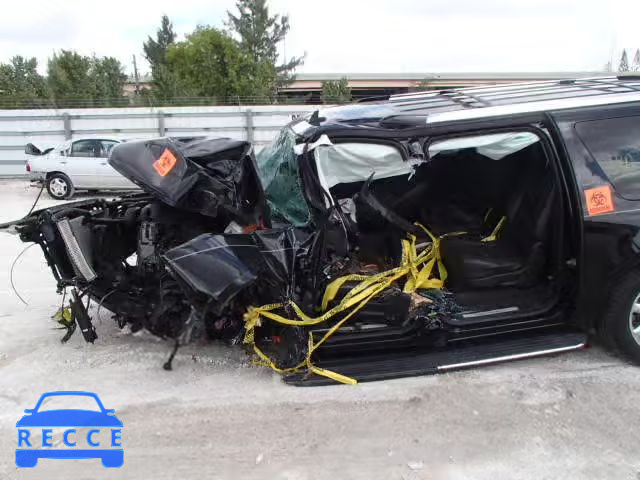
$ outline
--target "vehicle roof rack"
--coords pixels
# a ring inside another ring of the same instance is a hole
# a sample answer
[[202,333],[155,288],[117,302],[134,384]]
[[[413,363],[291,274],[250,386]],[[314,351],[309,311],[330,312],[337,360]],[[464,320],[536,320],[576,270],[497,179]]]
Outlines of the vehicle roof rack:
[[383,101],[387,101],[390,97],[391,96],[387,94],[385,95],[371,96],[363,97],[355,99],[353,103],[359,104],[364,103],[371,103]]
[[409,128],[424,125],[427,115],[410,115],[398,114],[386,116],[379,120],[379,125],[384,128],[398,129]]
[[410,93],[394,95],[389,98],[389,104],[403,113],[416,115],[437,113],[460,109],[490,107],[521,103],[566,99],[630,93],[640,93],[640,76],[631,75],[620,77],[603,77],[568,80],[548,81],[510,84],[468,88],[457,90],[450,90]]
[[442,90],[437,93],[446,97],[447,97],[465,108],[476,108],[489,105],[484,100],[472,94],[461,89],[462,90]]

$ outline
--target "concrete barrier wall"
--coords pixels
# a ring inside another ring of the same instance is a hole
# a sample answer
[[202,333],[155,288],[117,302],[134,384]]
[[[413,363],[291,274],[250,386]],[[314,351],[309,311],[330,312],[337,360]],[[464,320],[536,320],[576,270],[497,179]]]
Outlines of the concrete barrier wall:
[[0,110],[0,176],[24,175],[27,156],[24,152],[24,146],[31,142],[40,147],[54,146],[68,140],[83,138],[128,139],[175,136],[208,135],[253,141],[257,150],[271,141],[281,127],[290,121],[293,115],[303,114],[318,108],[313,106],[297,105],[264,106],[231,106],[211,107],[111,108],[48,110]]

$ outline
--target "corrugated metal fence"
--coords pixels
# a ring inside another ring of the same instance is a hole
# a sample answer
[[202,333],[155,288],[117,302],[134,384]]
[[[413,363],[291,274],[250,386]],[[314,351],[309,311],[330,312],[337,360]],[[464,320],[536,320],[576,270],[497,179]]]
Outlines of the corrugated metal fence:
[[281,127],[290,121],[292,116],[308,112],[318,107],[299,105],[277,105],[279,106],[217,107],[110,108],[50,110],[0,110],[0,176],[24,175],[27,156],[24,152],[24,146],[31,142],[40,147],[54,146],[67,140],[83,138],[128,139],[168,136],[210,135],[252,141],[258,148],[271,141]]

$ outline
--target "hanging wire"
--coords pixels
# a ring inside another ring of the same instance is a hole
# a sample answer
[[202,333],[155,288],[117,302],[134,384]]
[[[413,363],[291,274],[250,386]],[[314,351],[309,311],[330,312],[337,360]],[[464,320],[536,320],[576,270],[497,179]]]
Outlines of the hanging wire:
[[[33,247],[37,243],[32,243],[26,247],[17,255],[12,264],[10,268],[10,284],[14,293],[20,300],[24,305],[28,306],[28,302],[25,301],[23,297],[19,294],[15,286],[13,279],[13,274],[15,266],[21,257],[29,248]],[[45,184],[43,183],[33,204],[28,212],[23,218],[27,217],[32,213],[36,206],[38,202],[45,187]]]
[[96,314],[96,316],[101,323],[103,321],[102,320],[100,316],[100,311],[103,303],[109,296],[117,291],[118,290],[114,289],[109,292],[108,292],[99,300],[97,309]]
[[10,268],[10,283],[14,293],[20,300],[23,304],[28,306],[28,303],[24,299],[18,292],[16,288],[13,280],[13,276],[14,268],[21,256],[30,248],[37,244],[33,243],[24,248],[16,257],[13,262]]
[[25,216],[26,217],[27,217],[32,213],[36,206],[45,187],[45,182],[43,182],[39,192],[33,204],[28,212]]

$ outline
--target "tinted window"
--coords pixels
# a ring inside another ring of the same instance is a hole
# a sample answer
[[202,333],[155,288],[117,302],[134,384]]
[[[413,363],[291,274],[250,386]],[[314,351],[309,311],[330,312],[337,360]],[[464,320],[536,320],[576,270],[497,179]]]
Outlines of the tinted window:
[[103,140],[101,141],[102,147],[101,156],[104,157],[108,157],[113,147],[118,144],[118,142],[111,140]]
[[80,140],[73,143],[71,152],[71,156],[76,157],[97,157],[101,156],[102,145],[100,141],[96,140]]
[[622,196],[634,199],[640,199],[640,116],[634,116],[597,120],[577,123],[575,129],[588,150],[609,179],[617,192]]

